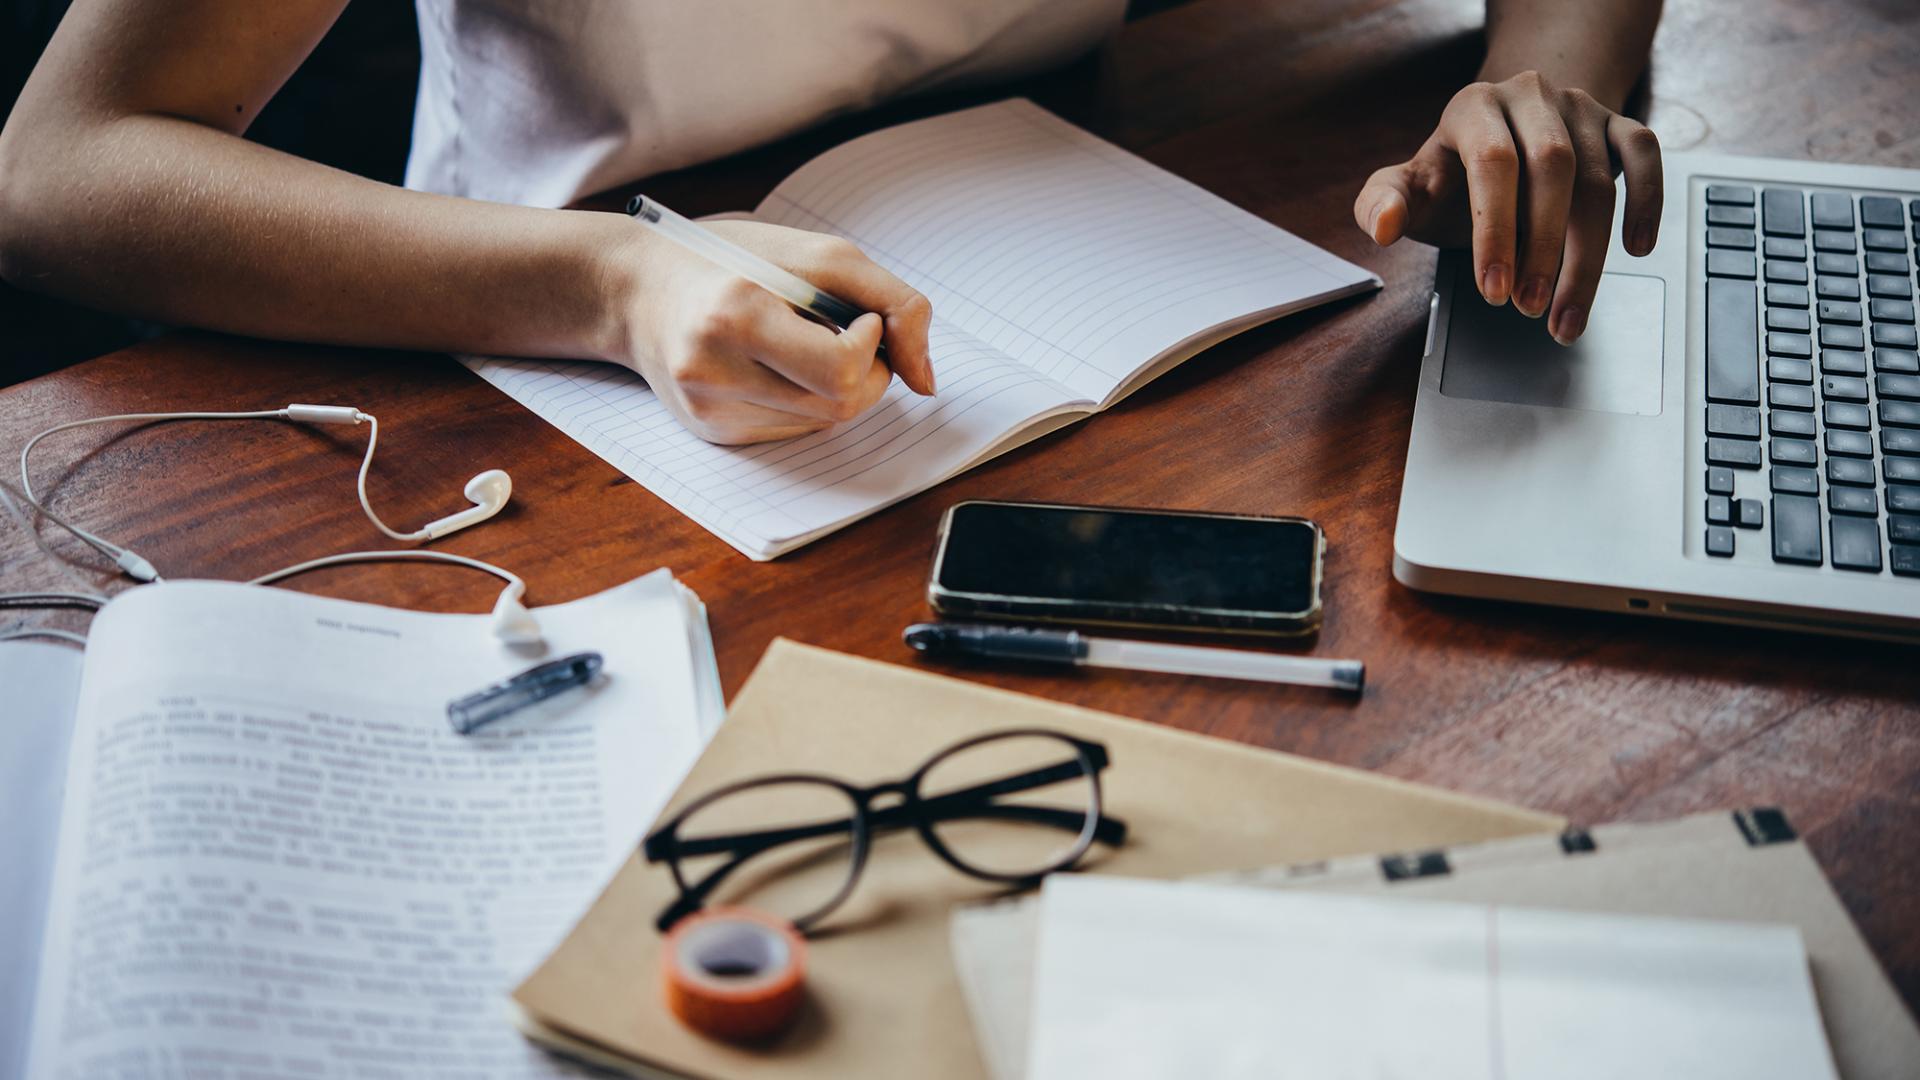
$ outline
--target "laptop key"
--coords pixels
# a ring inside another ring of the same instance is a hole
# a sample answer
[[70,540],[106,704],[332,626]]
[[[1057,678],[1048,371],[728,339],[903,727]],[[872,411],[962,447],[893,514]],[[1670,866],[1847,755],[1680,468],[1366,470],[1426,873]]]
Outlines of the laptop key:
[[1886,488],[1887,505],[1890,512],[1907,513],[1920,513],[1920,486],[1897,484],[1889,484]]
[[1866,405],[1854,403],[1830,402],[1825,405],[1822,414],[1826,425],[1831,428],[1838,428],[1859,431],[1869,430],[1871,426],[1871,414]]
[[1800,358],[1809,358],[1812,354],[1812,340],[1808,335],[1800,334],[1770,332],[1767,336],[1767,352],[1772,355]]
[[1827,252],[1851,255],[1857,250],[1853,232],[1843,232],[1815,230],[1813,245],[1816,252]]
[[1888,554],[1888,565],[1892,573],[1899,576],[1920,577],[1920,545],[1911,545],[1899,544],[1890,546]]
[[1874,251],[1865,254],[1866,269],[1870,273],[1882,273],[1903,275],[1907,272],[1908,266],[1905,254]]
[[1880,322],[1914,324],[1915,320],[1915,308],[1912,302],[1906,300],[1881,298],[1870,300],[1871,316],[1875,322]]
[[1913,351],[1920,342],[1915,326],[1891,323],[1878,323],[1872,327],[1872,339],[1876,347],[1901,348]]
[[1755,439],[1760,438],[1760,414],[1758,408],[1720,404],[1708,404],[1707,409],[1707,430],[1710,435]]
[[[1765,301],[1770,306],[1781,306],[1805,308],[1809,306],[1811,299],[1810,291],[1803,285],[1779,284],[1768,284],[1765,288]],[[1711,251],[1708,256],[1711,261]]]
[[1907,300],[1913,295],[1904,275],[1870,275],[1867,280],[1867,293],[1871,297],[1899,300]]
[[[1884,453],[1891,455],[1920,456],[1920,430],[1897,428],[1883,428],[1880,433],[1880,445]],[[1889,480],[1893,478],[1892,462],[1888,461]]]
[[1806,384],[1811,384],[1813,377],[1813,367],[1809,361],[1784,358],[1769,358],[1767,365],[1768,378],[1773,381]]
[[1815,405],[1811,386],[1802,386],[1782,384],[1775,384],[1768,387],[1768,402],[1771,408],[1811,411]]
[[1863,246],[1870,250],[1906,252],[1906,238],[1899,230],[1870,228],[1862,231],[1861,236]]
[[[1749,206],[1709,205],[1706,214],[1706,222],[1709,227],[1724,227],[1751,230],[1757,226],[1757,217],[1755,211]],[[1896,222],[1896,226],[1904,222]]]
[[1874,465],[1872,461],[1853,458],[1829,458],[1826,463],[1826,470],[1829,483],[1837,484],[1872,487],[1876,482]]
[[1860,351],[1837,349],[1823,349],[1821,356],[1821,369],[1823,373],[1839,375],[1865,375],[1867,371],[1866,353]]
[[1860,572],[1879,573],[1882,568],[1879,527],[1872,518],[1835,516],[1830,523],[1832,546],[1832,563],[1836,568]]
[[1828,506],[1833,513],[1872,516],[1878,516],[1878,499],[1873,489],[1860,487],[1833,487],[1828,489]]
[[1811,197],[1811,216],[1815,229],[1841,229],[1852,230],[1854,226],[1853,200],[1850,194],[1827,192],[1816,192]]
[[[1807,268],[1803,263],[1778,260],[1768,260],[1765,265],[1765,277],[1768,282],[1804,285],[1808,282]],[[1708,252],[1709,275],[1713,274],[1713,261],[1717,255],[1714,251]],[[1723,255],[1735,255],[1741,258],[1752,258],[1732,252],[1724,252]],[[1740,276],[1734,273],[1724,276]]]
[[1711,227],[1707,229],[1706,242],[1709,247],[1753,251],[1758,246],[1753,232],[1742,229]]
[[1737,499],[1734,505],[1734,523],[1737,527],[1747,529],[1760,529],[1764,523],[1764,509],[1759,500],[1751,498]]
[[1707,252],[1707,271],[1710,277],[1733,278],[1752,280],[1756,275],[1756,262],[1753,255],[1747,253],[1715,249]]
[[[1763,254],[1765,258],[1798,261],[1804,261],[1807,257],[1807,249],[1804,240],[1775,237],[1768,237],[1764,239]],[[1709,224],[1716,224],[1712,220],[1712,211],[1709,211]]]
[[1865,334],[1859,326],[1834,325],[1822,325],[1819,330],[1818,337],[1823,348],[1833,348],[1859,350],[1865,348]]
[[1798,438],[1812,439],[1817,436],[1818,430],[1815,418],[1812,413],[1783,410],[1771,410],[1768,415],[1769,421],[1768,426],[1770,435]]
[[1832,276],[1820,276],[1816,282],[1815,294],[1822,299],[1835,299],[1853,301],[1858,301],[1861,296],[1860,289],[1857,279]]
[[1767,235],[1801,237],[1805,234],[1804,212],[1801,192],[1793,189],[1779,188],[1768,188],[1761,193],[1764,230]]
[[1888,541],[1896,543],[1920,543],[1920,516],[1890,514],[1887,520]]
[[1757,406],[1759,399],[1757,304],[1754,286],[1727,280],[1709,280],[1707,284],[1707,394],[1710,401]]
[[1723,467],[1709,467],[1706,471],[1706,487],[1709,494],[1716,495],[1732,495],[1734,490],[1734,475],[1730,469]]
[[1761,452],[1759,443],[1721,438],[1710,438],[1707,442],[1706,458],[1709,464],[1745,469],[1759,469],[1761,461]]
[[1817,463],[1818,453],[1814,443],[1797,439],[1774,438],[1769,440],[1768,452],[1771,463],[1777,465],[1813,466]]
[[1817,307],[1818,318],[1823,325],[1836,324],[1859,326],[1863,321],[1862,310],[1860,304],[1841,301],[1821,301]]
[[1900,482],[1920,484],[1920,459],[1900,458],[1889,458],[1882,461],[1883,474],[1889,483]]
[[1706,201],[1710,204],[1721,204],[1747,206],[1752,206],[1754,202],[1754,192],[1751,187],[1736,185],[1709,185],[1706,189]]
[[1826,451],[1829,455],[1868,458],[1873,457],[1873,441],[1870,435],[1862,431],[1830,430],[1825,433],[1824,439]]
[[1878,395],[1883,399],[1894,399],[1910,401],[1920,400],[1920,375],[1900,374],[1880,374],[1875,376],[1875,385]]
[[1820,504],[1814,497],[1793,495],[1773,495],[1772,500],[1772,557],[1774,561],[1819,566],[1823,560]]
[[1709,524],[1720,525],[1730,525],[1732,521],[1732,508],[1731,501],[1727,496],[1712,495],[1707,498],[1706,517]]
[[1857,276],[1859,272],[1859,263],[1855,256],[1822,252],[1815,256],[1814,273],[1824,275]]
[[1805,309],[1777,308],[1769,307],[1766,313],[1767,330],[1774,331],[1808,333],[1811,329],[1811,321],[1808,313]]
[[1823,377],[1821,385],[1822,395],[1827,400],[1866,402],[1868,398],[1868,389],[1866,380],[1862,378],[1832,375]]
[[1878,405],[1878,413],[1880,421],[1883,425],[1898,427],[1920,427],[1920,403],[1899,401],[1881,401]]
[[1786,494],[1817,495],[1819,491],[1818,473],[1809,469],[1787,466],[1775,466],[1770,471],[1770,490],[1775,493]]
[[1910,350],[1900,350],[1877,348],[1873,351],[1875,371],[1882,372],[1920,374],[1920,353]]
[[1863,226],[1898,229],[1905,223],[1899,200],[1893,197],[1873,195],[1862,195],[1859,201],[1860,221]]
[[1731,557],[1735,551],[1735,540],[1733,530],[1726,526],[1709,526],[1706,531],[1706,550],[1708,555],[1718,557]]

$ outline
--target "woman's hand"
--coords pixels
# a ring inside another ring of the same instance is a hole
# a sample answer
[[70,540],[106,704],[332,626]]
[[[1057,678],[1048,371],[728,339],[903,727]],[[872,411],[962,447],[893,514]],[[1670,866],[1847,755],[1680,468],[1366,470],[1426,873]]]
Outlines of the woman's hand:
[[[646,230],[632,229],[613,253],[615,294],[624,318],[623,349],[616,357],[638,371],[680,421],[705,440],[725,444],[744,444],[805,435],[859,415],[879,401],[896,373],[916,393],[931,395],[935,384],[927,345],[931,307],[927,299],[840,238],[754,222],[722,221],[707,226],[819,287],[869,311],[842,333],[803,316],[778,296]],[[885,362],[875,355],[883,339],[889,356]]]
[[1495,306],[1509,301],[1530,318],[1549,313],[1548,330],[1562,344],[1571,344],[1585,328],[1605,260],[1615,203],[1614,174],[1626,172],[1626,205],[1620,228],[1624,248],[1634,256],[1647,255],[1656,244],[1663,197],[1659,142],[1647,127],[1610,109],[1584,90],[1560,88],[1529,70],[1499,82],[1476,82],[1454,95],[1436,130],[1412,160],[1375,171],[1355,201],[1355,219],[1380,245],[1392,244],[1405,235],[1440,246],[1472,246],[1475,277],[1484,298]]

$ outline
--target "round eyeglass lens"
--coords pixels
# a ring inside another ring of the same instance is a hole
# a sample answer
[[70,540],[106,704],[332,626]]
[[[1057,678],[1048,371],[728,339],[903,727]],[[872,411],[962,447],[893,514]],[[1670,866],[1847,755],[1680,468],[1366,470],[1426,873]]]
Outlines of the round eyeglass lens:
[[954,749],[933,763],[923,775],[919,791],[933,832],[952,857],[978,872],[996,877],[1024,877],[1049,872],[1084,851],[1090,839],[1097,795],[1089,763],[1075,744],[1057,736],[1016,733]]
[[710,879],[716,882],[705,897],[705,906],[740,905],[793,921],[802,921],[838,903],[854,872],[854,821],[858,808],[851,795],[831,784],[809,781],[777,781],[738,789],[718,796],[695,809],[679,826],[676,865],[684,887],[694,890]]

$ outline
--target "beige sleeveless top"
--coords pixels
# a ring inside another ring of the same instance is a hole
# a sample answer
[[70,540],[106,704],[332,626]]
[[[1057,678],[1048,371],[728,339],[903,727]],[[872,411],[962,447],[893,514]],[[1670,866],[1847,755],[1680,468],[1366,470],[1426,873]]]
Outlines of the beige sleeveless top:
[[657,172],[683,167],[781,137],[834,115],[871,106],[887,98],[938,87],[1010,78],[1062,62],[1094,46],[1121,22],[1126,0],[417,0],[423,59],[407,182],[410,187],[498,201],[553,207]]

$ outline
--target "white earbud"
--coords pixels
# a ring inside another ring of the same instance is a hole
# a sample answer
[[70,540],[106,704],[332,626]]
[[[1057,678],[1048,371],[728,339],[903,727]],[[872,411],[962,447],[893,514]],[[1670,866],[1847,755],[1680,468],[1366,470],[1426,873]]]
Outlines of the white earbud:
[[501,642],[511,645],[536,645],[542,642],[541,631],[534,617],[521,601],[525,586],[517,580],[509,582],[500,595],[493,609],[492,633]]
[[475,506],[431,522],[422,529],[426,539],[432,540],[489,519],[505,507],[511,496],[513,482],[504,470],[491,469],[475,476],[465,485],[464,494]]

